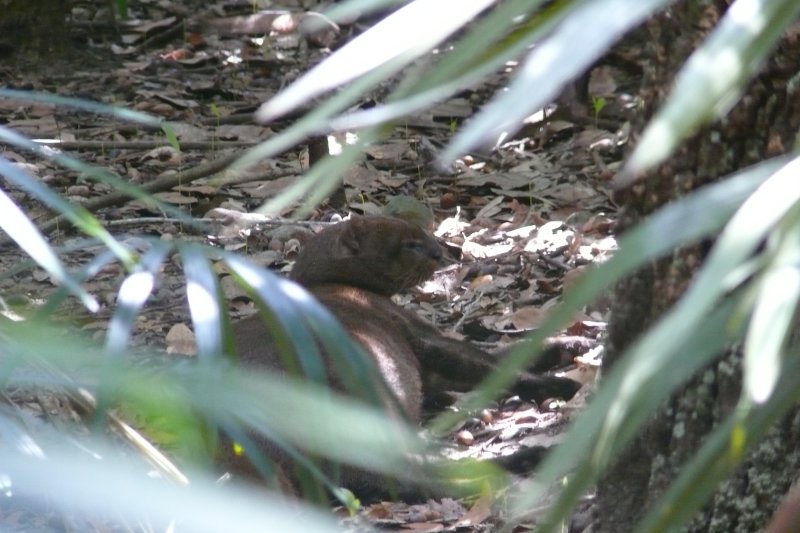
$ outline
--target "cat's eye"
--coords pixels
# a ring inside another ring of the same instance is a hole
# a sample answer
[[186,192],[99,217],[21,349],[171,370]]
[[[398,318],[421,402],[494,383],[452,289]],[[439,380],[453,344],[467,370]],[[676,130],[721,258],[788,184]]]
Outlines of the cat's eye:
[[438,261],[441,257],[441,250],[438,246],[432,245],[428,242],[423,240],[407,240],[409,241],[404,241],[402,245],[404,249],[409,251],[413,254]]
[[404,247],[409,250],[416,253],[425,254],[426,252],[426,248],[425,244],[421,241],[415,240],[410,241],[405,241],[403,244]]

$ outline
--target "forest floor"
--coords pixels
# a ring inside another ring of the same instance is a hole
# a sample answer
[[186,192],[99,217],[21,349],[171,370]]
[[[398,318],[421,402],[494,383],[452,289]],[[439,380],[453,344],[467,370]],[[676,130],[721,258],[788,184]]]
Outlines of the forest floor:
[[[457,128],[506,84],[513,67],[394,127],[344,174],[345,203],[320,206],[308,219],[326,222],[336,215],[390,213],[409,198],[433,215],[432,230],[456,252],[459,264],[420,289],[396,299],[436,323],[441,330],[491,348],[518,341],[534,328],[587,266],[605,260],[615,251],[615,207],[608,184],[622,158],[638,76],[620,62],[598,63],[587,77],[589,102],[566,95],[546,111],[530,118],[521,131],[463,157],[447,170],[438,169],[432,161]],[[261,104],[366,27],[369,21],[357,22],[331,34],[305,36],[273,15],[262,16],[248,32],[236,30],[231,17],[249,14],[250,2],[218,0],[210,2],[173,1],[132,5],[132,20],[106,23],[101,6],[75,7],[71,23],[76,48],[52,68],[0,67],[0,85],[82,98],[149,113],[171,122],[181,147],[173,147],[161,131],[149,131],[106,116],[48,103],[0,99],[0,123],[29,138],[60,140],[54,148],[111,171],[138,185],[194,169],[213,168],[213,163],[240,154],[287,127],[291,119],[266,125],[255,124],[251,114]],[[128,242],[142,236],[199,241],[238,251],[264,266],[286,273],[308,225],[290,223],[252,225],[243,217],[286,188],[309,167],[307,143],[260,163],[245,176],[210,171],[156,194],[159,199],[205,221],[204,230],[196,230],[138,201],[117,200],[113,186],[85,178],[53,162],[5,145],[2,156],[22,166],[65,199],[89,207],[118,239]],[[523,446],[556,444],[571,410],[579,407],[581,398],[553,410],[517,401],[501,403],[452,432],[452,456],[488,457],[507,454]],[[388,501],[364,507],[362,515],[380,527],[409,531],[488,530],[497,519],[498,509],[485,503],[446,500],[414,505]],[[169,260],[155,292],[139,318],[133,343],[174,353],[190,353],[192,344],[181,264]],[[20,251],[7,247],[0,254],[0,272],[23,267],[0,282],[3,298],[19,305],[48,298],[57,288],[43,270],[23,264],[27,259]],[[87,289],[106,303],[100,313],[90,316],[77,306],[62,311],[98,341],[103,338],[124,270],[112,263],[87,282]],[[601,344],[608,304],[602,300],[576,317],[562,335],[588,339],[588,346]],[[63,223],[48,235],[64,251],[64,262],[78,269],[102,249],[79,246],[80,236]],[[53,214],[23,191],[12,188],[8,191],[36,223],[45,224]],[[561,370],[591,386],[597,349]],[[223,283],[233,319],[252,312],[252,305],[239,289]],[[310,2],[283,0],[280,7],[299,14]],[[337,131],[330,136],[343,143],[350,132]],[[370,97],[380,102],[385,86]]]

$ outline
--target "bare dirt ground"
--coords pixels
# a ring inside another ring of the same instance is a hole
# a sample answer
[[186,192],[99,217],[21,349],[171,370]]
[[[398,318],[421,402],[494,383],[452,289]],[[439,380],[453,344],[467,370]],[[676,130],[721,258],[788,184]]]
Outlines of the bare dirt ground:
[[[333,32],[306,36],[297,28],[302,16],[280,18],[273,13],[250,19],[251,29],[239,29],[243,17],[253,13],[250,1],[171,1],[132,4],[131,20],[109,23],[106,3],[74,7],[71,24],[76,45],[70,59],[50,69],[0,69],[1,85],[88,99],[146,112],[172,122],[182,149],[174,149],[161,131],[149,131],[103,116],[49,104],[0,99],[0,123],[32,139],[59,139],[58,148],[141,186],[187,172],[193,179],[160,187],[157,197],[205,221],[205,229],[198,231],[139,202],[120,200],[111,186],[86,179],[51,162],[5,146],[2,155],[19,164],[67,200],[88,206],[122,241],[144,236],[201,241],[241,252],[266,267],[285,272],[310,228],[289,222],[251,226],[241,214],[253,211],[308,169],[309,151],[305,144],[264,162],[244,177],[219,173],[215,165],[274,135],[290,122],[256,125],[251,113],[262,103],[369,24],[362,20]],[[621,160],[639,76],[620,51],[615,61],[600,61],[586,79],[589,99],[566,94],[550,115],[533,116],[519,133],[465,157],[445,172],[431,164],[439,148],[508,78],[504,71],[394,128],[345,174],[346,205],[318,207],[311,220],[329,221],[335,213],[391,213],[410,204],[433,215],[431,229],[452,247],[459,264],[420,290],[397,299],[431,320],[443,331],[492,348],[519,340],[538,323],[582,269],[613,254],[615,209],[606,185]],[[523,446],[555,444],[572,407],[556,409],[513,401],[489,408],[452,432],[452,456],[488,457],[507,454]],[[483,500],[463,502],[449,500],[414,506],[389,501],[364,508],[363,516],[382,527],[410,531],[489,530],[499,511]],[[181,264],[168,261],[158,288],[138,320],[134,344],[180,353],[192,351]],[[15,273],[0,280],[0,290],[8,303],[23,309],[51,296],[56,289],[49,277],[12,246],[0,251],[0,271]],[[125,271],[112,263],[88,282],[88,290],[106,302],[100,314],[90,315],[68,300],[58,313],[101,340]],[[605,326],[605,307],[602,302],[577,317],[563,335],[583,342],[581,353],[597,345]],[[64,249],[64,260],[77,269],[101,251],[101,246],[80,247],[81,238],[66,224],[51,225],[51,241]],[[47,224],[53,214],[18,189],[9,191],[39,225]],[[223,280],[234,318],[253,311],[245,295]],[[583,361],[570,374],[590,384],[593,361]],[[284,0],[279,9],[296,13],[315,8],[307,2]],[[331,134],[342,142],[348,132]]]

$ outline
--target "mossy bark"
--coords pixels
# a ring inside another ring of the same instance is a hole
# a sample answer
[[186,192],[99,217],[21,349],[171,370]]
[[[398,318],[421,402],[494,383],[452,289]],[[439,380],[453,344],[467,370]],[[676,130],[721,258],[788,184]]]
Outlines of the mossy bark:
[[[750,165],[791,150],[800,125],[800,96],[791,81],[800,71],[800,40],[785,38],[757,78],[748,87],[745,95],[726,117],[701,130],[656,171],[620,196],[620,204],[626,207],[621,219],[623,226],[629,226],[657,208],[701,186]],[[658,500],[682,466],[698,450],[707,434],[735,407],[741,387],[741,358],[737,349],[732,349],[672,398],[610,470],[597,488],[597,531],[618,533],[632,530],[639,518]],[[711,501],[689,527],[688,531],[750,532],[760,530],[794,480],[800,465],[800,416],[795,412],[750,453],[733,478],[723,484]],[[708,242],[683,249],[637,273],[617,287],[609,330],[608,364],[613,365],[615,358],[670,307],[682,294],[706,256]],[[665,99],[680,66],[720,19],[729,3],[719,0],[704,2],[679,2],[648,24],[645,53],[646,61],[642,97],[645,105],[641,127]]]

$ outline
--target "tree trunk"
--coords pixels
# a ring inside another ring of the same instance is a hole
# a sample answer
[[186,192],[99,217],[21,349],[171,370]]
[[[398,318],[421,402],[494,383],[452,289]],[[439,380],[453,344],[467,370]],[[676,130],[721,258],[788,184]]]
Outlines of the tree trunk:
[[[725,118],[703,129],[646,179],[624,193],[619,203],[627,208],[620,221],[626,227],[658,207],[720,177],[791,149],[800,126],[800,99],[789,80],[800,71],[800,43],[797,38],[784,38],[759,76],[749,86],[744,97]],[[741,357],[738,350],[732,349],[675,396],[628,448],[597,487],[597,532],[628,532],[664,492],[683,464],[698,450],[707,435],[736,405],[741,387]],[[800,417],[796,411],[749,454],[733,478],[722,484],[712,500],[689,526],[688,531],[719,532],[755,532],[762,528],[796,477],[800,463]],[[608,364],[612,366],[615,358],[681,296],[706,254],[707,243],[682,249],[618,285],[609,330]],[[645,78],[642,91],[645,107],[643,122],[650,119],[670,88],[678,69],[724,13],[728,3],[719,0],[706,2],[680,2],[649,23],[645,53]]]
[[67,11],[67,0],[7,0],[0,3],[0,56],[11,56],[20,61],[36,63],[63,55],[68,44],[65,19]]

